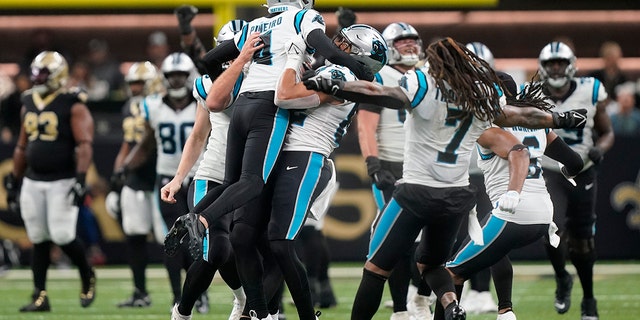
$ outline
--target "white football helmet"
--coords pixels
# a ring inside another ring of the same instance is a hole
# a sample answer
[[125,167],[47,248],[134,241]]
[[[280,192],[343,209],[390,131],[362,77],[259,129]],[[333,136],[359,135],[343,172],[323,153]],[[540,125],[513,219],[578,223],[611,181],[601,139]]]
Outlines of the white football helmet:
[[144,82],[144,88],[143,92],[131,92],[131,89],[128,87],[127,89],[130,96],[141,95],[147,95],[155,93],[158,79],[159,75],[157,69],[151,62],[147,61],[143,61],[141,62],[137,62],[132,64],[125,76],[125,80],[127,83],[140,82]]
[[[196,68],[193,62],[186,53],[179,52],[171,54],[165,58],[161,66],[161,70],[164,76],[166,89],[169,96],[175,98],[182,98],[188,95],[194,80],[197,75]],[[186,74],[186,78],[184,83],[173,83],[169,80],[169,76],[173,73],[178,73],[178,72]]]
[[69,76],[69,69],[67,61],[60,53],[53,51],[44,51],[37,55],[31,63],[31,74],[30,78],[33,84],[32,90],[41,95],[51,92],[53,92],[65,86]]
[[275,13],[285,11],[287,10],[286,6],[293,6],[300,9],[309,9],[313,8],[314,0],[268,0],[266,5],[269,13]]
[[196,78],[193,84],[192,94],[196,101],[208,111],[206,107],[206,100],[207,96],[212,84],[212,82],[209,76],[206,74]]
[[387,53],[388,49],[385,40],[377,30],[370,26],[363,24],[355,24],[353,25],[342,29],[337,37],[341,37],[347,42],[351,49],[351,55],[355,55],[354,58],[370,68],[373,73],[377,73],[387,62]]
[[495,62],[494,57],[492,53],[488,47],[484,44],[480,42],[472,42],[466,44],[466,48],[470,50],[472,52],[477,56],[485,61],[490,65],[492,69],[495,69]]
[[[401,64],[409,66],[415,66],[424,56],[423,43],[416,29],[407,23],[399,22],[389,24],[383,31],[382,35],[386,42],[388,49],[388,62],[390,65]],[[418,47],[418,54],[401,54],[394,45],[395,41],[408,38],[411,39],[415,39]]]
[[226,24],[222,26],[216,37],[214,37],[215,42],[217,47],[221,42],[233,39],[236,34],[241,31],[243,26],[248,23],[244,20],[238,19],[233,20],[229,20]]
[[[576,65],[576,58],[570,47],[561,42],[551,42],[544,47],[540,53],[539,58],[539,72],[541,80],[556,88],[560,88],[573,78],[577,70]],[[546,63],[553,60],[566,60],[568,64],[562,74],[550,74],[546,67]]]

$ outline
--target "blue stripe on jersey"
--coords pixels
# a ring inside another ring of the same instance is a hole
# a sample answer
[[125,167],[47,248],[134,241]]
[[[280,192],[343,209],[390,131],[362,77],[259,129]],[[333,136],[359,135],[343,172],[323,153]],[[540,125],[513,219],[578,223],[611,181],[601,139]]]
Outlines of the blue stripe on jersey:
[[263,167],[263,181],[266,183],[269,176],[274,166],[281,148],[282,147],[289,122],[289,110],[279,108],[278,109],[274,118],[274,122],[269,143],[265,156]]
[[240,74],[234,85],[232,92],[232,95],[230,104],[234,102],[238,96],[242,83],[244,79],[244,73],[240,73]]
[[144,111],[144,116],[146,121],[149,121],[149,109],[147,103],[147,98],[143,99],[143,104],[142,104]]
[[384,84],[383,81],[383,79],[379,73],[377,73],[373,76],[375,77],[375,81],[380,84]]
[[380,247],[383,242],[387,237],[397,218],[401,214],[402,210],[401,207],[393,197],[386,206],[381,214],[380,219],[371,237],[367,259],[371,259]]
[[242,29],[241,31],[241,35],[237,44],[237,47],[240,51],[241,50],[248,36],[248,24],[245,24]]
[[483,160],[489,160],[495,156],[495,153],[492,152],[488,154],[485,154],[481,151],[479,146],[477,146],[478,153],[482,161]]
[[550,128],[546,128],[544,129],[545,133],[545,134],[549,134],[551,130]]
[[203,180],[197,179],[198,180],[194,180],[194,186],[193,205],[195,206],[203,199],[207,192],[207,186],[208,182],[207,180]]
[[195,86],[198,94],[201,98],[206,99],[207,95],[207,93],[203,83],[202,77],[198,77],[195,82]]
[[203,246],[202,257],[204,261],[210,261],[208,260],[209,254],[208,256],[209,250],[209,228],[207,228],[205,232],[205,235],[203,239]]
[[458,252],[454,259],[446,264],[447,267],[453,267],[458,266],[470,260],[479,254],[493,243],[503,231],[507,224],[507,222],[492,215],[490,215],[488,220],[482,229],[484,245],[476,245],[474,241],[470,241],[465,247]]
[[319,153],[311,152],[305,173],[300,184],[300,185],[296,199],[293,216],[286,236],[286,240],[294,240],[296,236],[304,224],[306,216],[311,204],[311,198],[315,190],[319,180],[325,157]]
[[301,10],[297,13],[296,14],[294,20],[294,27],[296,31],[296,34],[300,34],[301,30],[301,26],[304,15],[308,12],[307,11],[306,9],[302,10]]
[[374,201],[378,209],[381,213],[383,209],[385,204],[385,201],[383,192],[379,189],[377,187],[374,182],[373,184],[372,182],[372,192],[374,199]]
[[598,101],[598,96],[600,84],[601,84],[599,80],[597,79],[593,79],[595,80],[594,83],[592,95],[592,104],[594,104],[595,105]]
[[428,90],[428,86],[426,76],[421,70],[417,69],[416,71],[415,69],[416,78],[417,76],[419,86],[417,91],[412,101],[411,102],[411,108],[414,108],[418,106],[422,101],[425,97]]

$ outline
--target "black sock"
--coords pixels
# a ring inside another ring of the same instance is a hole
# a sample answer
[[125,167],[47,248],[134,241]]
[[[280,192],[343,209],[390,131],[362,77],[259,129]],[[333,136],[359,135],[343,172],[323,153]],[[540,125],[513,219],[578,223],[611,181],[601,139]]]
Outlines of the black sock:
[[244,223],[237,223],[234,227],[230,238],[235,255],[236,265],[243,289],[247,298],[244,315],[248,315],[250,309],[256,312],[259,319],[265,318],[268,314],[268,311],[265,299],[265,293],[263,285],[263,267],[259,252],[257,249],[257,242],[262,232],[258,232],[255,228]]
[[89,289],[90,283],[90,278],[91,268],[86,257],[84,247],[78,239],[76,239],[65,245],[60,246],[61,250],[69,257],[73,264],[78,267],[82,283],[83,292],[85,292]]
[[596,253],[594,249],[591,249],[584,253],[569,251],[569,254],[571,261],[576,269],[578,276],[580,280],[583,291],[583,298],[594,298],[593,289],[593,270],[594,264],[596,260]]
[[387,280],[386,277],[379,275],[368,270],[364,269],[362,278],[355,297],[351,315],[351,320],[368,320],[372,319],[379,307],[384,289],[384,284]]
[[450,275],[446,269],[442,266],[436,266],[438,267],[430,268],[426,269],[423,273],[423,278],[435,293],[439,301],[446,292],[455,292],[455,288],[453,282]]
[[394,267],[391,274],[388,279],[388,284],[392,300],[393,300],[393,313],[398,312],[407,311],[406,305],[407,303],[408,286],[411,279],[411,272],[410,265],[412,258],[408,255],[404,255]]
[[555,248],[548,243],[549,242],[545,243],[545,247],[547,255],[557,277],[565,277],[568,273],[566,270],[566,253],[567,251],[566,246],[566,242],[564,238],[561,238],[562,240],[557,248]]
[[31,267],[33,275],[34,286],[36,291],[46,290],[46,286],[47,270],[51,263],[51,258],[50,258],[52,242],[50,241],[45,241],[45,242],[34,244],[32,254],[32,260]]
[[164,256],[164,264],[168,274],[174,300],[180,300],[181,296],[181,275],[183,263],[184,255],[189,254],[183,250],[179,250],[174,257]]
[[227,285],[227,286],[233,290],[240,288],[242,286],[239,278],[234,255],[232,253],[226,263],[222,264],[219,268],[218,272],[219,272],[221,277]]
[[135,236],[127,236],[127,251],[129,258],[129,264],[132,272],[134,285],[136,289],[143,293],[147,293],[146,284],[146,277],[145,273],[148,262],[147,241],[147,235],[137,235]]
[[472,275],[470,279],[471,285],[471,289],[476,291],[481,292],[489,291],[491,277],[490,268],[485,268]]
[[295,249],[295,242],[290,240],[276,240],[270,242],[271,249],[281,269],[288,288],[294,300],[300,320],[315,320],[315,312],[311,298],[308,280],[305,269],[302,263],[298,258]]
[[498,301],[498,306],[499,310],[512,307],[512,291],[513,273],[513,269],[510,261],[507,255],[491,267],[491,271]]
[[190,315],[194,305],[197,300],[209,287],[212,281],[216,271],[215,267],[201,259],[202,260],[195,261],[190,267],[186,275],[185,281],[183,286],[182,295],[178,309],[181,315]]

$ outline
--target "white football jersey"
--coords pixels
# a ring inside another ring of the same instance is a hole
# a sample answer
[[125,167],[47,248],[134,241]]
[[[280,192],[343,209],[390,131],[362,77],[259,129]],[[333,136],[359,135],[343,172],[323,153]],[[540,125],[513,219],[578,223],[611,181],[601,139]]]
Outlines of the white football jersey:
[[[376,134],[377,134],[378,154],[379,159],[392,162],[402,162],[404,159],[404,147],[405,135],[404,124],[408,112],[404,109],[396,110],[388,108],[382,108]],[[393,86],[397,86],[403,75],[403,73],[386,64],[376,75],[376,81],[382,85]]]
[[[531,129],[520,127],[502,128],[511,133],[519,139],[524,145],[528,146],[530,157],[529,173],[526,179],[520,194],[521,200],[517,206],[515,214],[503,212],[495,209],[492,214],[504,220],[522,224],[544,224],[552,222],[553,214],[551,201],[542,175],[541,160],[547,145],[547,134],[550,129]],[[509,181],[509,161],[501,158],[488,149],[477,144],[478,152],[477,166],[483,171],[487,194],[494,206],[500,197],[507,192]]]
[[405,122],[406,136],[404,151],[405,156],[402,182],[422,185],[439,188],[469,186],[469,165],[471,152],[475,147],[475,142],[484,131],[491,126],[491,122],[481,120],[471,115],[464,118],[453,118],[461,113],[460,109],[455,105],[445,102],[443,97],[433,78],[427,73],[427,69],[423,68],[407,72],[400,84],[411,102],[412,110]]
[[[552,111],[565,112],[574,109],[587,109],[587,122],[584,129],[556,129],[553,131],[559,135],[571,148],[581,156],[585,164],[583,170],[590,168],[593,164],[588,157],[588,153],[590,149],[594,144],[592,131],[594,126],[594,119],[597,103],[603,101],[608,97],[604,87],[600,81],[591,77],[582,77],[571,80],[575,85],[575,90],[563,101],[556,102],[551,99],[546,100],[556,106]],[[545,156],[543,159],[543,166],[545,170],[560,172],[558,162]]]
[[324,34],[325,28],[325,23],[322,17],[316,10],[310,9],[301,10],[288,5],[288,10],[274,16],[257,18],[243,27],[242,31],[236,34],[234,39],[238,50],[242,49],[248,36],[255,32],[260,32],[265,44],[264,48],[254,54],[254,58],[249,67],[245,79],[239,92],[254,92],[275,90],[280,76],[284,68],[287,59],[284,44],[295,36],[300,35],[305,39],[310,32],[319,28]]
[[[157,145],[157,156],[156,173],[162,175],[173,176],[177,170],[185,143],[194,126],[197,105],[194,99],[187,107],[181,110],[175,110],[163,102],[163,97],[159,95],[145,97],[143,105],[143,115],[153,129]],[[193,177],[196,167],[194,165],[188,177]]]
[[[319,153],[327,157],[339,146],[339,142],[346,133],[352,119],[356,112],[355,103],[346,101],[340,105],[322,104],[317,107],[301,110],[290,110],[290,125],[288,128],[283,151],[311,151]],[[339,79],[345,81],[352,81],[357,80],[355,76],[348,68],[337,65],[332,65],[319,68],[317,73],[326,78]]]

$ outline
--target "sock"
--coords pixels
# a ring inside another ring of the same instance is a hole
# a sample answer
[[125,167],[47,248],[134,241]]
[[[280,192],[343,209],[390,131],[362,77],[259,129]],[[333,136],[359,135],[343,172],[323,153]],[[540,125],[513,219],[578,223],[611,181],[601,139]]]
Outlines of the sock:
[[146,284],[146,277],[145,273],[148,262],[147,241],[147,235],[136,235],[134,236],[127,236],[127,250],[130,268],[132,272],[134,285],[137,290],[143,293],[147,293]]
[[164,264],[168,274],[173,296],[174,301],[180,300],[181,296],[181,275],[183,263],[184,256],[182,255],[188,254],[182,250],[178,250],[176,256],[172,257],[164,256]]
[[177,310],[183,315],[190,315],[195,303],[202,293],[204,293],[211,284],[216,271],[215,267],[203,260],[197,260],[191,265],[186,275],[186,276],[182,291],[182,296]]
[[50,241],[45,241],[45,242],[34,244],[32,252],[32,260],[31,267],[33,275],[34,286],[36,291],[46,290],[46,286],[47,270],[51,263],[50,255],[52,242]]
[[242,287],[238,273],[233,252],[232,252],[228,259],[226,263],[222,264],[219,268],[218,272],[219,272],[221,277],[228,287],[232,289],[234,292],[239,289],[242,293],[243,298],[244,296],[244,291],[242,291]]
[[288,288],[294,300],[300,320],[315,320],[315,312],[311,298],[308,280],[305,269],[302,263],[298,258],[295,249],[295,242],[290,240],[276,240],[270,242],[271,249],[281,269]]
[[499,310],[512,307],[512,291],[513,273],[513,269],[510,261],[508,257],[509,256],[505,256],[491,267],[491,271],[498,301],[498,306]]
[[396,264],[393,269],[391,274],[388,279],[388,284],[393,303],[393,313],[398,312],[407,311],[407,300],[408,288],[411,278],[410,264],[412,260],[409,255],[404,255]]
[[246,297],[246,302],[244,315],[248,315],[249,310],[255,310],[259,319],[265,318],[269,314],[265,299],[265,291],[263,285],[263,267],[257,247],[259,236],[263,233],[257,231],[254,227],[243,223],[238,223],[233,228],[230,239],[234,250],[237,269]]
[[549,244],[545,242],[545,247],[547,255],[557,277],[562,277],[567,275],[568,273],[566,270],[566,251],[567,253],[566,245],[566,241],[565,237],[561,236],[561,240],[558,248],[554,248]]
[[470,279],[471,281],[471,289],[476,291],[481,292],[489,291],[491,275],[489,268],[485,268],[472,275]]
[[65,245],[60,246],[61,250],[69,257],[73,264],[77,266],[79,271],[82,283],[82,291],[87,292],[89,288],[90,284],[90,278],[91,268],[86,257],[84,247],[78,239],[76,239]]
[[351,315],[351,320],[369,320],[373,318],[380,304],[384,288],[384,283],[387,281],[386,277],[382,276],[363,268],[363,275],[355,297]]

